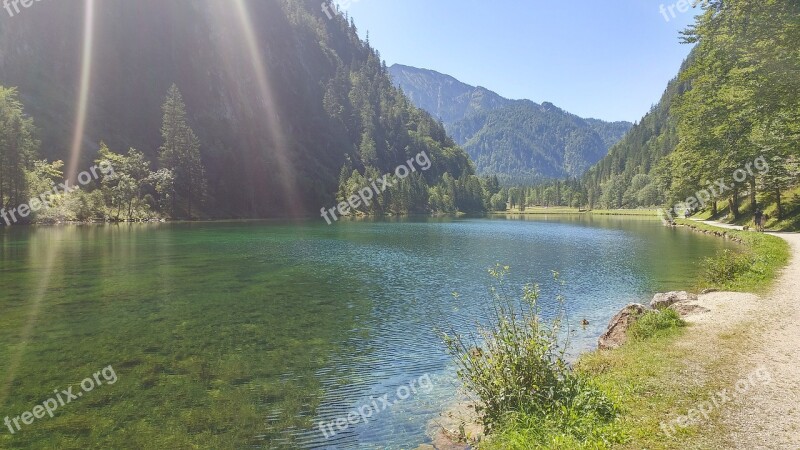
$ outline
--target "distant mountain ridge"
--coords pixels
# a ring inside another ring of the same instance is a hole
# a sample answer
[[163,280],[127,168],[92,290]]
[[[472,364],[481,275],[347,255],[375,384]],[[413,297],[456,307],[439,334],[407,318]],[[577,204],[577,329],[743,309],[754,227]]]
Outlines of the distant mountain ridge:
[[388,69],[395,84],[402,89],[415,105],[427,111],[442,121],[447,131],[467,152],[475,163],[479,173],[497,175],[507,183],[531,182],[539,179],[580,177],[593,165],[602,159],[613,145],[620,141],[633,124],[626,122],[611,123],[595,119],[585,119],[569,113],[548,102],[541,105],[529,100],[511,100],[485,88],[468,85],[451,76],[430,70],[395,64]]

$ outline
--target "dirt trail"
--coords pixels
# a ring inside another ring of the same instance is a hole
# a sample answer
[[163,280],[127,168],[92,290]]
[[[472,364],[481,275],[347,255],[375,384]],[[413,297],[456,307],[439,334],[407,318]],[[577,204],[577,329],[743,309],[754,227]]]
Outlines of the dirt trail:
[[[717,328],[721,332],[738,324],[751,324],[746,335],[736,338],[742,340],[742,347],[749,350],[741,357],[738,378],[746,380],[757,368],[762,367],[768,371],[771,379],[767,384],[758,383],[758,387],[736,398],[732,404],[725,407],[721,417],[721,422],[726,448],[737,449],[781,449],[800,450],[800,233],[774,233],[789,242],[792,256],[789,265],[783,270],[771,291],[762,297],[749,294],[715,293],[701,297],[700,304],[712,310],[710,314],[694,316],[690,320],[705,328]],[[708,223],[727,228],[742,228],[716,223]]]

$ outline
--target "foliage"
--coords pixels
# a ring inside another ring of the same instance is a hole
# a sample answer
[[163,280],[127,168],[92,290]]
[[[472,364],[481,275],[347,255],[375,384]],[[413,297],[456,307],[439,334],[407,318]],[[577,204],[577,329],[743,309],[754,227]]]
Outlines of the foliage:
[[[0,85],[0,207],[7,208],[13,208],[29,200],[28,174],[34,169],[34,160],[37,155],[39,144],[35,137],[33,121],[25,112],[16,88],[5,88]],[[52,188],[48,185],[47,192]]]
[[[754,211],[760,193],[768,194],[767,199],[775,204],[778,221],[786,218],[785,193],[798,184],[800,151],[800,100],[799,55],[796,50],[800,44],[800,5],[796,2],[748,0],[716,0],[705,3],[696,23],[683,33],[685,41],[696,46],[682,68],[679,77],[671,82],[660,102],[584,179],[592,206],[598,201],[607,208],[654,206],[658,204],[675,205],[722,177],[730,185],[736,169],[744,169],[758,157],[763,157],[770,165],[768,173],[757,173],[725,194],[724,203],[735,221],[743,215],[741,202],[747,196],[750,212]],[[704,206],[716,215],[723,197]],[[650,183],[643,185],[635,177],[650,176]]]
[[[781,238],[762,233],[747,231],[725,230],[686,219],[678,219],[676,223],[696,229],[724,233],[729,237],[735,238],[743,242],[739,252],[722,250],[718,255],[705,261],[704,266],[710,267],[703,269],[706,278],[701,283],[700,288],[713,288],[733,291],[754,292],[761,292],[768,289],[780,270],[787,264],[790,254],[788,243]],[[745,259],[748,263],[744,264]]]
[[[27,221],[41,223],[58,223],[68,221],[95,221],[99,220],[128,221],[161,218],[162,214],[171,216],[176,183],[174,172],[166,167],[154,172],[150,168],[150,162],[143,153],[131,148],[125,155],[115,153],[102,141],[94,165],[102,167],[106,164],[113,168],[113,177],[94,169],[99,179],[79,187],[73,182],[67,185],[81,188],[67,192],[59,185],[64,182],[64,163],[60,160],[52,162],[38,159],[39,143],[33,137],[33,121],[24,114],[15,90],[0,87],[0,122],[9,126],[0,128],[0,191],[3,207],[11,209],[30,202],[42,202],[45,206],[32,213]],[[190,129],[180,119],[184,116],[179,93],[175,87],[170,95],[172,119],[165,124],[166,135],[176,144],[164,146],[176,149],[168,151],[166,161],[177,165],[185,177],[182,181],[195,187],[185,187],[177,192],[204,191],[203,169],[198,164],[197,141]],[[187,199],[190,211],[193,200]],[[187,161],[188,167],[180,166]]]
[[[431,169],[405,187],[409,196],[379,207],[384,210],[429,211],[424,190],[441,183],[444,172],[461,181],[474,174],[467,154],[450,139],[441,123],[416,107],[393,85],[379,53],[360,35],[354,23],[342,14],[328,18],[314,0],[277,0],[265,2],[243,2],[243,9],[226,7],[225,1],[200,2],[190,8],[147,1],[132,11],[125,1],[112,1],[96,11],[96,23],[115,23],[115,27],[96,27],[97,54],[112,50],[116,63],[95,65],[92,75],[93,95],[89,96],[88,110],[95,112],[87,122],[86,141],[105,141],[111,149],[137,148],[157,168],[173,171],[174,189],[160,212],[167,217],[257,218],[318,215],[319,207],[336,203],[341,169],[349,163],[349,171],[388,173],[424,149],[433,161]],[[72,36],[83,14],[65,5],[56,5],[37,15],[23,15],[9,27],[0,27],[0,55],[0,69],[6,83],[17,86],[41,129],[44,157],[51,161],[69,159],[68,120],[74,113],[73,94],[63,86],[77,86],[75,54],[80,54],[80,41]],[[166,114],[156,113],[173,83],[180,86],[181,102],[186,105],[184,118],[173,100]],[[252,29],[252,43],[243,32]],[[22,51],[15,50],[20,41],[26,44]],[[166,115],[166,130],[158,128]],[[51,30],[47,36],[34,30]],[[84,151],[86,159],[96,156]],[[134,43],[129,36],[140,36]]]
[[[170,213],[171,217],[184,217],[192,219],[193,215],[205,202],[207,193],[205,173],[200,154],[200,141],[187,123],[186,108],[179,90],[174,83],[168,91],[167,97],[162,108],[163,114],[162,135],[164,142],[160,149],[160,161],[161,167],[170,171],[174,174],[174,182],[171,186],[173,191],[166,194],[171,198]],[[130,189],[135,190],[133,182]]]
[[[606,396],[568,366],[564,356],[566,345],[561,340],[565,318],[563,298],[559,293],[556,299],[558,310],[552,320],[543,320],[539,302],[539,288],[532,285],[524,286],[521,298],[517,298],[503,282],[510,268],[498,266],[488,270],[496,283],[491,289],[490,319],[488,324],[480,326],[476,332],[463,335],[452,331],[442,334],[444,341],[458,368],[458,374],[468,392],[476,397],[476,410],[487,432],[501,436],[516,433],[522,427],[526,436],[539,436],[537,442],[545,442],[557,434],[578,441],[598,438],[594,430],[610,424],[616,416],[618,410]],[[559,282],[557,273],[553,278]]]
[[703,266],[703,276],[706,280],[715,285],[720,285],[728,283],[741,276],[748,271],[753,262],[748,255],[728,249],[725,249],[713,257],[705,258]]

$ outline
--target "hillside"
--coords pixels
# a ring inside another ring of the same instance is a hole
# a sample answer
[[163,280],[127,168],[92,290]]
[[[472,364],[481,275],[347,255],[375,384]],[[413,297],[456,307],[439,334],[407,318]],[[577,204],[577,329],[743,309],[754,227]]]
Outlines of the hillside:
[[546,102],[540,105],[528,100],[509,100],[485,88],[467,85],[450,76],[433,71],[400,65],[393,65],[388,69],[394,81],[415,104],[440,119],[458,144],[462,145],[475,163],[479,173],[497,175],[506,183],[524,183],[546,178],[578,177],[606,154],[609,148],[623,137],[632,124],[625,122],[610,123],[594,119],[583,119]]
[[[209,189],[205,217],[270,217],[278,215],[306,215],[335,202],[342,168],[364,172],[369,168],[385,174],[424,150],[433,161],[433,167],[423,175],[425,184],[435,185],[445,172],[458,179],[473,173],[466,155],[446,135],[440,125],[425,112],[412,106],[393,86],[377,52],[359,38],[355,24],[338,15],[328,19],[315,0],[280,0],[261,2],[204,1],[108,0],[95,3],[86,125],[80,167],[86,167],[96,156],[101,140],[118,153],[136,147],[155,167],[161,142],[162,104],[173,82],[182,92],[189,126],[196,132]],[[41,144],[41,158],[68,160],[81,82],[85,7],[56,2],[27,10],[2,24],[0,31],[0,86],[17,87],[26,113],[33,118]]]
[[616,144],[612,146],[608,154],[586,173],[584,180],[589,192],[590,203],[603,205],[609,208],[651,206],[664,203],[664,190],[656,170],[665,157],[675,149],[678,139],[676,124],[673,114],[673,106],[679,95],[687,89],[689,85],[675,78],[668,85],[659,102]]

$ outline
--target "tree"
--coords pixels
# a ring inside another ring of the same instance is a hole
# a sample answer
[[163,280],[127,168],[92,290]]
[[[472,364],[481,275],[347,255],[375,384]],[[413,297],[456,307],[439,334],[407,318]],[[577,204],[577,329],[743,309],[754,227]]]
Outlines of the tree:
[[[22,104],[19,100],[17,90],[13,88],[6,89],[0,85],[0,207],[13,208],[27,201],[30,196],[28,187],[26,174],[33,169],[33,164],[39,148],[39,142],[35,139],[33,120],[25,115]],[[37,192],[33,196],[41,194],[41,192]]]
[[126,220],[133,220],[135,215],[147,216],[151,207],[157,205],[148,205],[142,201],[148,193],[148,187],[152,187],[152,179],[153,175],[150,168],[150,163],[141,152],[131,148],[126,155],[118,154],[111,151],[105,143],[101,142],[97,162],[98,164],[105,161],[115,168],[115,177],[104,177],[101,183],[104,197],[108,198],[111,211],[115,210],[114,218],[120,221],[123,208],[126,212]]
[[178,87],[174,83],[169,90],[164,104],[162,108],[163,112],[162,137],[164,142],[160,150],[160,160],[161,168],[170,170],[174,176],[174,191],[169,194],[172,200],[170,215],[175,218],[184,215],[189,218],[193,218],[194,207],[202,205],[207,195],[205,172],[201,159],[199,140],[187,122],[185,105]]

